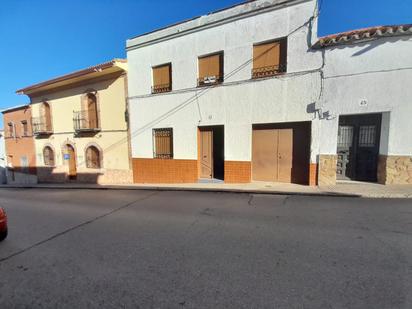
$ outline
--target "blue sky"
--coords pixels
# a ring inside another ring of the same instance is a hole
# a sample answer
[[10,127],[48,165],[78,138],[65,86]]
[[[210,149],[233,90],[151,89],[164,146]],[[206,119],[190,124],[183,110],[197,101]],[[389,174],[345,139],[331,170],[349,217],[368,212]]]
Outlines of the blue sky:
[[[243,0],[211,0],[207,1],[193,0],[78,0],[2,0],[0,8],[0,59],[2,60],[0,90],[0,109],[28,102],[28,97],[18,96],[14,93],[17,89],[117,57],[125,57],[125,39],[173,23],[241,2]],[[412,0],[323,0],[319,29],[319,36],[367,26],[389,24],[412,23]]]

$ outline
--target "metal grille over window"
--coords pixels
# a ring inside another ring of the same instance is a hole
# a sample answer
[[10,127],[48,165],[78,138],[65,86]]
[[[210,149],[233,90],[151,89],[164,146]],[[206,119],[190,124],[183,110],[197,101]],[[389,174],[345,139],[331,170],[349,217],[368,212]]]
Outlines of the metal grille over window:
[[51,147],[47,146],[43,149],[43,153],[44,161],[45,166],[53,166],[55,165],[54,156],[54,152]]
[[153,70],[153,80],[152,93],[159,93],[168,92],[172,90],[172,81],[171,68],[171,64],[167,64],[162,66],[154,67]]
[[86,153],[86,167],[88,168],[92,168],[97,169],[101,167],[100,153],[98,149],[94,146],[91,146],[87,148]]
[[198,86],[206,86],[221,83],[223,80],[223,53],[219,53],[207,56],[200,57],[198,61],[199,67],[199,71]]
[[287,63],[287,39],[284,39],[273,42],[256,45],[253,48],[253,61],[252,78],[260,78],[267,77],[275,75],[286,72],[287,68],[286,61]]
[[376,142],[376,126],[360,126],[359,133],[359,146],[364,147],[374,147]]
[[153,130],[154,140],[154,156],[155,158],[164,159],[172,159],[173,157],[173,132],[172,128],[167,128],[165,129],[155,129]]
[[338,147],[350,147],[352,146],[353,136],[353,127],[351,126],[339,126],[338,137]]

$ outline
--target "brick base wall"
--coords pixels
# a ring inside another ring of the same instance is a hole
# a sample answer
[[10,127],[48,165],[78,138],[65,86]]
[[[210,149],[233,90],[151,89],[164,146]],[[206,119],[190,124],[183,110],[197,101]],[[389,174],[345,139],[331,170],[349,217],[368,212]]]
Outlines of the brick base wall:
[[251,182],[251,162],[249,161],[225,161],[224,168],[225,169],[224,174],[224,179],[225,183],[247,183]]
[[198,169],[197,160],[183,160],[173,159],[169,160],[163,159],[149,159],[133,158],[133,179],[134,183],[194,183],[198,181]]
[[318,178],[318,183],[320,186],[335,185],[336,183],[336,177],[337,159],[337,155],[324,155],[320,154],[319,157]]
[[378,169],[378,182],[382,184],[412,184],[412,156],[386,156],[382,155],[379,156]]

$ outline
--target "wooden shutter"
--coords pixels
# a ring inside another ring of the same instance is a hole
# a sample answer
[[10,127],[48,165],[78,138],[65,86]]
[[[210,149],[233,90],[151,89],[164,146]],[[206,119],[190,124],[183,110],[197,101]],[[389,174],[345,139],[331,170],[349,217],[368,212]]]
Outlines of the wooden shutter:
[[87,97],[87,107],[88,129],[94,129],[98,128],[98,120],[97,103],[97,99],[95,95],[93,94],[88,94]]
[[173,142],[172,129],[155,129],[154,131],[155,149],[155,158],[157,158],[168,159],[173,158]]
[[222,54],[216,54],[208,56],[200,58],[199,59],[199,78],[202,79],[206,77],[216,76],[216,78],[221,77],[222,73],[222,69],[221,60]]
[[14,125],[13,123],[9,123],[8,125],[8,129],[9,133],[8,131],[9,136],[7,137],[13,138],[15,137],[14,130]]
[[46,146],[43,151],[44,160],[44,164],[47,166],[54,166],[54,153],[52,149],[48,146]]
[[171,81],[171,66],[172,65],[169,64],[165,65],[153,68],[153,85],[155,86],[170,85]]
[[89,168],[100,168],[100,154],[99,150],[95,147],[93,146],[91,146],[87,148],[86,153],[86,166]]
[[55,164],[54,155],[54,151],[49,147],[48,146],[49,152],[49,164],[50,166],[54,166]]
[[91,151],[91,147],[88,147],[86,151],[86,167],[88,168],[92,168],[92,164]]
[[280,65],[281,57],[280,58],[281,52],[281,41],[266,43],[265,44],[255,45],[253,49],[253,68],[256,69],[275,66],[277,67]]
[[47,131],[51,131],[52,129],[51,114],[50,105],[47,103],[43,103],[42,106],[42,115],[44,123],[43,122],[44,130]]

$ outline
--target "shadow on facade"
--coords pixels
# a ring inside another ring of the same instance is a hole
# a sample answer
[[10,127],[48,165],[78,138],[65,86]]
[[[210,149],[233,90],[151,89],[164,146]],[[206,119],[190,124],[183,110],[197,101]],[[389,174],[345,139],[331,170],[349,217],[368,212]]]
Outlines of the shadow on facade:
[[54,167],[33,167],[29,168],[23,167],[15,167],[11,168],[7,168],[6,175],[7,173],[7,184],[24,184],[47,183],[78,183],[99,184],[99,180],[104,174],[100,172],[95,172],[92,170],[89,172],[79,172],[74,175],[71,175],[67,172],[56,172]]

